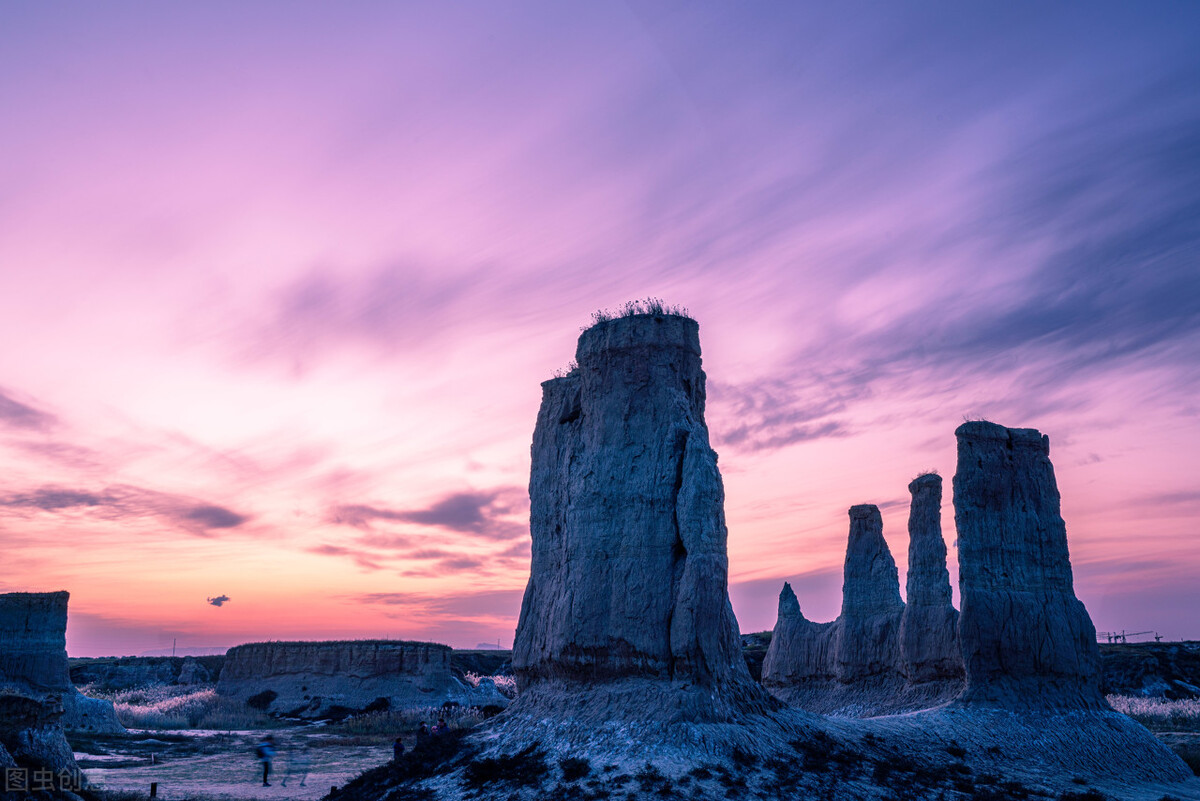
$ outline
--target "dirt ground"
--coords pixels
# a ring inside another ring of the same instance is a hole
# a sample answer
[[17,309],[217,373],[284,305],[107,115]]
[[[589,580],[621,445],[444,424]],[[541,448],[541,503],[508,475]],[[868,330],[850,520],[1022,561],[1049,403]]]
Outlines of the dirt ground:
[[[266,732],[211,732],[189,731],[163,732],[132,732],[126,736],[96,737],[75,743],[76,758],[92,786],[105,791],[134,792],[147,798],[151,783],[156,782],[158,797],[168,801],[188,799],[219,799],[223,801],[246,799],[317,799],[362,773],[391,759],[392,747],[387,738],[338,736],[322,733],[319,727],[273,730],[278,752],[270,776],[271,787],[262,787],[262,769],[253,751]],[[310,759],[306,777],[298,774],[297,755],[306,750]]]

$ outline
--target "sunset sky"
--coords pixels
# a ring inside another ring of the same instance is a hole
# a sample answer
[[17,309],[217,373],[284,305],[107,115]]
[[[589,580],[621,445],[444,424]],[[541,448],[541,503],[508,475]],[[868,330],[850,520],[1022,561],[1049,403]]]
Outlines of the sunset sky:
[[1155,630],[1170,638],[1200,636],[1200,3],[321,3],[232,1],[198,3],[4,3],[0,18],[0,591],[71,591],[68,651],[78,657],[278,639],[389,637],[510,646],[529,565],[527,476],[540,384],[573,359],[576,338],[596,310],[651,295],[687,307],[699,323],[709,390],[708,423],[726,483],[732,601],[744,632],[771,628],[781,582],[790,580],[811,620],[837,616],[849,505],[877,502],[903,577],[909,479],[931,468],[945,476],[944,533],[953,542],[954,429],[968,417],[1049,433],[1079,594],[1099,630]]

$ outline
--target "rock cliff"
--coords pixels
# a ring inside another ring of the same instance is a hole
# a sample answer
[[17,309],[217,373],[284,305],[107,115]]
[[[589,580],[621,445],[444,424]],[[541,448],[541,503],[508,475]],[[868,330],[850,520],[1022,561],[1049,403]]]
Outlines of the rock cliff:
[[561,710],[566,696],[604,682],[612,686],[604,704],[610,716],[629,706],[651,714],[655,708],[679,721],[725,719],[770,708],[774,702],[751,680],[740,652],[737,626],[728,597],[723,485],[704,419],[705,383],[696,321],[672,314],[640,314],[597,323],[579,337],[575,368],[569,375],[545,382],[533,440],[530,484],[532,565],[515,638],[513,666],[522,690],[517,706],[530,710],[546,692],[549,704]]
[[383,640],[321,642],[271,642],[240,645],[228,650],[220,675],[217,692],[274,713],[311,718],[334,716],[362,710],[404,709],[440,706],[446,702],[482,706],[504,706],[509,702],[492,687],[471,688],[452,675],[449,646],[431,643]]
[[87,697],[78,692],[70,680],[65,640],[69,594],[65,591],[44,593],[0,593],[0,684],[37,696],[56,695],[62,708],[61,725],[67,729],[110,733],[125,731],[116,717],[112,702]]
[[911,499],[909,519],[909,553],[906,593],[906,605],[900,626],[901,669],[906,679],[909,694],[922,694],[931,705],[951,700],[962,690],[964,679],[961,653],[957,638],[958,613],[952,605],[952,594],[946,560],[947,552],[941,529],[942,478],[935,474],[923,474],[909,484]]
[[1083,604],[1076,598],[1058,489],[1049,455],[1049,439],[1034,429],[1010,429],[987,421],[968,422],[957,428],[958,462],[953,484],[962,605],[958,629],[966,675],[966,687],[955,703],[970,706],[992,706],[1011,709],[1108,709],[1101,693],[1101,665],[1094,627]]

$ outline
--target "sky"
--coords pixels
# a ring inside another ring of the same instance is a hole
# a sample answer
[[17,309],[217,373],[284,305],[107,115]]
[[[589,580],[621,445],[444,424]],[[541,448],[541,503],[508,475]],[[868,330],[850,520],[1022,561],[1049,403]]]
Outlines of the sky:
[[909,480],[930,469],[946,477],[943,520],[953,574],[954,428],[970,418],[1048,433],[1079,594],[1098,628],[1200,638],[1200,148],[1200,6],[1190,3],[438,3],[215,2],[201,3],[6,3],[0,15],[0,591],[71,591],[67,647],[73,657],[221,646],[256,640],[385,637],[510,646],[529,567],[528,456],[542,382],[567,365],[593,312],[650,296],[683,306],[699,321],[709,393],[708,424],[726,485],[731,597],[743,632],[772,628],[781,582],[791,581],[810,620],[837,616],[849,505],[876,502],[903,578]]

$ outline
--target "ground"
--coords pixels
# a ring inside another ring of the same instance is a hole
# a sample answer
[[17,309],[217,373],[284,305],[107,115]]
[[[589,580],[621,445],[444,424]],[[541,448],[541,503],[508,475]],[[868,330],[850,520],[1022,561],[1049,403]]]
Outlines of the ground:
[[[158,797],[170,801],[186,799],[318,799],[367,770],[386,763],[393,756],[390,741],[383,737],[341,736],[324,733],[319,726],[271,730],[280,749],[272,771],[271,787],[261,787],[261,767],[253,753],[265,732],[143,731],[124,736],[95,737],[75,742],[77,760],[95,789],[119,793],[135,793],[143,799],[156,781]],[[294,776],[282,787],[282,780],[288,776],[289,761],[306,743],[309,747],[310,765],[304,788]]]

